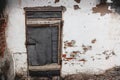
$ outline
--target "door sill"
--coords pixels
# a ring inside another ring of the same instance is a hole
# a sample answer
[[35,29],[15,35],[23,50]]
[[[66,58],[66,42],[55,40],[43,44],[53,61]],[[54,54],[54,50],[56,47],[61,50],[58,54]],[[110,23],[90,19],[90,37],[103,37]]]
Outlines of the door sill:
[[56,70],[60,70],[61,69],[61,65],[56,64],[58,63],[52,63],[54,64],[49,64],[42,66],[28,66],[30,71],[47,71]]

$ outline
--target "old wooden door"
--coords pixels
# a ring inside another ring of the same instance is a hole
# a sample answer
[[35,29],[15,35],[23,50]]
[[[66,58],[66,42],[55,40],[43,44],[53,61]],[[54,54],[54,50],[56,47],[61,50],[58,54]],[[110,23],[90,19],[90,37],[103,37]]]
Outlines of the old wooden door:
[[39,27],[28,27],[27,30],[27,42],[28,46],[27,44],[28,53],[29,61],[29,65],[33,66],[37,65],[38,66],[54,63],[57,63],[58,61],[58,32],[59,34],[58,29],[58,27],[56,26],[52,26],[52,27],[48,25],[49,26]]

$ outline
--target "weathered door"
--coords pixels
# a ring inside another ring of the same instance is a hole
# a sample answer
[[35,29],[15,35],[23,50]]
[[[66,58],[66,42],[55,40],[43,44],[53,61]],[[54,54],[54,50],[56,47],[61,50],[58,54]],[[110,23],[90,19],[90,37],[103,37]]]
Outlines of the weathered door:
[[57,63],[58,63],[58,36],[59,32],[58,31],[58,27],[56,26],[52,26],[52,28],[49,24],[48,26],[43,26],[45,27],[39,26],[41,27],[37,26],[39,27],[29,27],[28,25],[27,30],[27,43],[28,57],[28,61],[30,66],[40,66],[48,64]]

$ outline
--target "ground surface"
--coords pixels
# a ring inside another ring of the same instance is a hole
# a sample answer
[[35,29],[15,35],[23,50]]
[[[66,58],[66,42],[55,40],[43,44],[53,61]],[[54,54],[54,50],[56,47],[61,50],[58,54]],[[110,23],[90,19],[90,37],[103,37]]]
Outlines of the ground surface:
[[80,74],[75,74],[67,76],[62,80],[120,80],[120,67],[115,67],[111,69],[105,71],[105,73],[97,75],[83,74],[84,73]]

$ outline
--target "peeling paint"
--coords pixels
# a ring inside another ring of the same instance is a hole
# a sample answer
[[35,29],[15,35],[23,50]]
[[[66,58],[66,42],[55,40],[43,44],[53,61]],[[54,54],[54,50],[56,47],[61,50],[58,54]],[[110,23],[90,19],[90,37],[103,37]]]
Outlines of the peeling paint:
[[108,10],[108,6],[105,2],[105,4],[99,4],[91,10],[93,10],[93,13],[100,13],[101,16],[104,16],[106,14],[112,13],[112,11]]
[[83,44],[82,47],[84,51],[83,53],[87,52],[87,51],[92,49],[92,46],[87,45],[87,46]]
[[65,41],[64,44],[64,49],[68,48],[69,47],[75,47],[75,45],[76,41],[74,40],[70,40],[72,41]]
[[84,58],[79,60],[79,61],[83,62],[84,65],[87,60],[85,60]]
[[60,6],[62,7],[62,11],[65,12],[67,10],[65,6]]
[[80,3],[81,0],[73,0],[76,1],[78,3]]
[[66,54],[62,54],[62,57],[65,58],[66,58]]
[[59,1],[60,0],[55,0],[55,3],[58,3]]
[[74,5],[74,8],[75,10],[80,9],[79,5]]
[[116,55],[114,51],[110,50],[106,50],[102,53],[105,55],[105,59],[108,60],[111,56],[115,56]]
[[90,42],[93,44],[96,43],[96,39],[94,39]]

